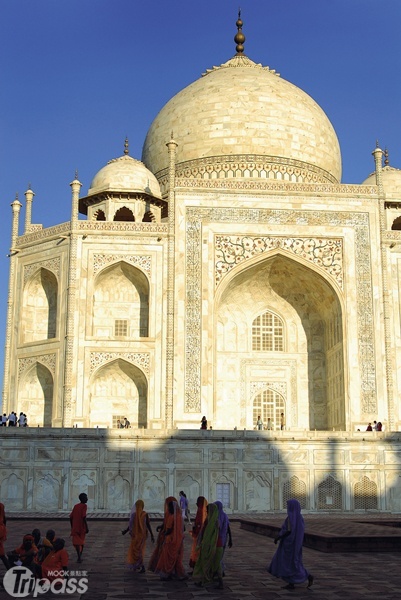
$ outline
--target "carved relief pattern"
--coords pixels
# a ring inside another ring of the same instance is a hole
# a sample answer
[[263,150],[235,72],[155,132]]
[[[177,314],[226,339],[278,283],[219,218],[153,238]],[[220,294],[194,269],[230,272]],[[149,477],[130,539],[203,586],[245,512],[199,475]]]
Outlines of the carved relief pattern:
[[[140,233],[167,234],[167,224],[147,222],[145,223],[125,222],[79,221],[76,225],[76,231],[100,231],[125,232]],[[35,242],[39,242],[62,235],[65,236],[71,234],[71,223],[67,222],[51,227],[27,233],[20,236],[17,240],[16,247]]]
[[140,353],[108,352],[90,352],[90,371],[92,375],[94,370],[103,365],[119,358],[126,360],[136,365],[144,372],[148,375],[150,367],[150,353]]
[[27,280],[31,277],[31,275],[41,268],[44,268],[54,273],[58,278],[60,271],[60,258],[59,257],[44,261],[39,261],[39,262],[24,266],[24,272],[23,279],[25,284]]
[[[288,194],[293,194],[297,192],[320,194],[324,193],[329,195],[336,194],[341,195],[341,202],[347,195],[358,196],[363,195],[365,201],[372,195],[372,202],[376,202],[377,190],[376,186],[363,185],[324,183],[311,183],[307,182],[299,183],[261,179],[248,179],[240,180],[233,178],[231,180],[221,179],[202,180],[196,179],[181,178],[176,181],[177,187],[192,188],[202,188],[218,190],[240,190],[251,191],[255,190],[277,192],[284,192]],[[335,197],[330,199],[335,202]]]
[[93,272],[95,273],[108,264],[119,261],[123,260],[139,267],[150,275],[151,269],[151,256],[138,256],[127,254],[93,254]]
[[22,358],[18,359],[18,378],[20,379],[22,374],[34,364],[40,363],[47,367],[54,377],[56,368],[56,354],[55,353],[51,354],[46,354],[37,356]]
[[343,243],[341,239],[309,238],[295,238],[275,237],[227,236],[215,235],[215,285],[217,286],[221,279],[238,264],[247,259],[276,248],[280,248],[302,257],[303,258],[326,270],[328,274],[332,276],[340,287],[343,288]]
[[[248,223],[307,225],[314,225],[324,227],[345,226],[353,229],[355,236],[356,289],[358,334],[358,356],[361,367],[361,405],[363,413],[375,413],[377,408],[376,395],[376,377],[374,357],[374,343],[373,300],[371,274],[369,227],[369,217],[367,213],[332,212],[285,210],[234,208],[211,208],[189,207],[187,211],[186,245],[187,249],[186,279],[186,297],[187,307],[185,408],[185,412],[200,412],[201,350],[201,266],[202,262],[201,249],[201,222],[241,223],[243,227]],[[376,187],[363,186],[367,192]],[[361,186],[357,186],[359,195],[362,193]],[[345,186],[338,186],[344,192]],[[326,186],[333,191],[333,186]]]
[[266,381],[254,381],[250,383],[250,393],[253,397],[258,391],[262,391],[268,388],[279,393],[286,399],[287,395],[287,386],[286,382]]

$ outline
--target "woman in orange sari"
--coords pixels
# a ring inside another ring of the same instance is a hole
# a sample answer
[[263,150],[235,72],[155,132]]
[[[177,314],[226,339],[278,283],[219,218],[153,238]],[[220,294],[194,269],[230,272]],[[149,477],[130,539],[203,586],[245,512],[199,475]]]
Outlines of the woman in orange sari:
[[199,496],[196,502],[197,507],[197,511],[194,523],[192,529],[190,533],[193,539],[189,563],[191,569],[193,569],[199,556],[200,549],[196,547],[199,534],[207,517],[207,508],[208,502],[203,496]]
[[129,531],[131,538],[131,540],[127,556],[127,562],[130,568],[134,570],[139,570],[140,574],[145,572],[145,567],[143,562],[146,544],[147,532],[150,532],[152,542],[154,542],[154,536],[151,527],[148,514],[144,510],[144,500],[138,499],[132,509],[128,529],[122,532],[124,534]]
[[167,507],[167,513],[164,522],[164,539],[159,558],[155,567],[154,572],[159,575],[161,580],[167,580],[175,577],[181,580],[187,579],[183,565],[184,539],[184,525],[182,517],[182,512],[177,501],[173,500],[168,502]]
[[6,556],[4,547],[4,543],[7,539],[6,518],[4,504],[0,502],[0,558],[4,565],[7,570],[9,569],[9,564]]

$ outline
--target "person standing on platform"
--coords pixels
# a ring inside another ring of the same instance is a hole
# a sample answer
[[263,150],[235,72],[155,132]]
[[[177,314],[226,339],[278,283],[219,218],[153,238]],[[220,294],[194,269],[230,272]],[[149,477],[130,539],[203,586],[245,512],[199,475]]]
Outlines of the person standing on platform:
[[285,419],[283,411],[280,416],[280,429],[283,430],[285,429]]
[[295,585],[308,581],[307,589],[313,585],[314,577],[303,567],[302,554],[302,549],[304,537],[304,520],[301,514],[301,506],[298,500],[292,499],[287,501],[287,516],[282,526],[278,536],[274,540],[275,545],[279,541],[279,546],[268,568],[268,572],[274,576],[283,579],[287,584],[283,589],[294,589]]
[[257,430],[263,430],[263,422],[260,415],[259,415],[257,419],[256,426],[257,426]]
[[76,550],[78,563],[82,563],[82,557],[85,541],[85,537],[89,532],[86,516],[87,514],[87,507],[88,497],[86,493],[81,493],[79,496],[80,503],[76,504],[70,514],[71,534],[73,544]]

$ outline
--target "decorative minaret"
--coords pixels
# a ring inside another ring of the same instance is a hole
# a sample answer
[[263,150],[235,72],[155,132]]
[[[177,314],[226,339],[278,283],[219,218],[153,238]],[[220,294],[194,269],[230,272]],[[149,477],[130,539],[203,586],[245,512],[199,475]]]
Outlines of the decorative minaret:
[[71,226],[69,249],[68,284],[67,300],[66,321],[65,356],[64,357],[64,392],[63,415],[63,427],[72,427],[73,403],[73,373],[74,339],[76,294],[77,248],[78,207],[79,201],[79,195],[82,185],[78,178],[78,174],[76,171],[74,180],[70,184],[72,191]]
[[28,233],[31,225],[32,219],[32,206],[33,198],[35,195],[33,191],[31,190],[31,186],[29,183],[28,188],[28,189],[25,193],[26,203],[25,224],[24,233]]
[[384,234],[386,231],[385,206],[385,195],[383,185],[382,172],[383,174],[382,163],[383,155],[388,159],[388,150],[384,153],[379,147],[378,142],[376,142],[376,147],[372,154],[373,154],[375,162],[376,184],[378,188],[379,199],[378,199],[380,235],[381,241],[382,284],[383,288],[383,312],[385,343],[386,386],[387,390],[388,416],[388,427],[390,431],[394,429],[395,424],[394,419],[394,390],[392,360],[392,349],[390,319],[391,312],[390,298],[388,286],[388,249],[387,245],[384,241]]
[[166,144],[169,152],[169,165],[168,178],[169,182],[168,203],[168,233],[167,266],[168,270],[167,293],[167,322],[166,355],[166,428],[173,428],[174,368],[174,313],[175,291],[175,168],[177,143],[174,140],[172,131],[170,141]]
[[22,205],[18,199],[18,194],[11,205],[13,214],[12,221],[11,243],[10,256],[9,285],[8,291],[7,308],[6,335],[4,365],[4,374],[2,408],[4,413],[17,408],[11,408],[11,401],[9,397],[9,379],[11,351],[11,334],[13,326],[14,301],[16,292],[15,288],[17,252],[16,248],[16,244],[18,236],[19,226],[19,216]]

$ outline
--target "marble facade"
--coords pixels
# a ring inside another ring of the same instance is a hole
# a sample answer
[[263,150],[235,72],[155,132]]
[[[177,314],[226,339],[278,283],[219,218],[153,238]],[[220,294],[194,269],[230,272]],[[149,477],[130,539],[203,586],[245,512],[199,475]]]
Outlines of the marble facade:
[[231,514],[285,510],[286,500],[294,496],[298,497],[305,511],[372,511],[401,512],[399,471],[401,460],[401,444],[398,434],[363,432],[352,434],[336,432],[299,432],[296,438],[291,432],[221,431],[202,431],[174,430],[154,432],[140,430],[64,429],[30,428],[23,430],[3,429],[1,433],[2,457],[0,468],[0,491],[2,499],[10,512],[31,511],[46,512],[69,511],[81,491],[87,492],[89,511],[127,513],[137,497],[143,498],[148,511],[162,513],[164,498],[184,490],[194,510],[197,496],[202,495],[211,500],[222,499]]

